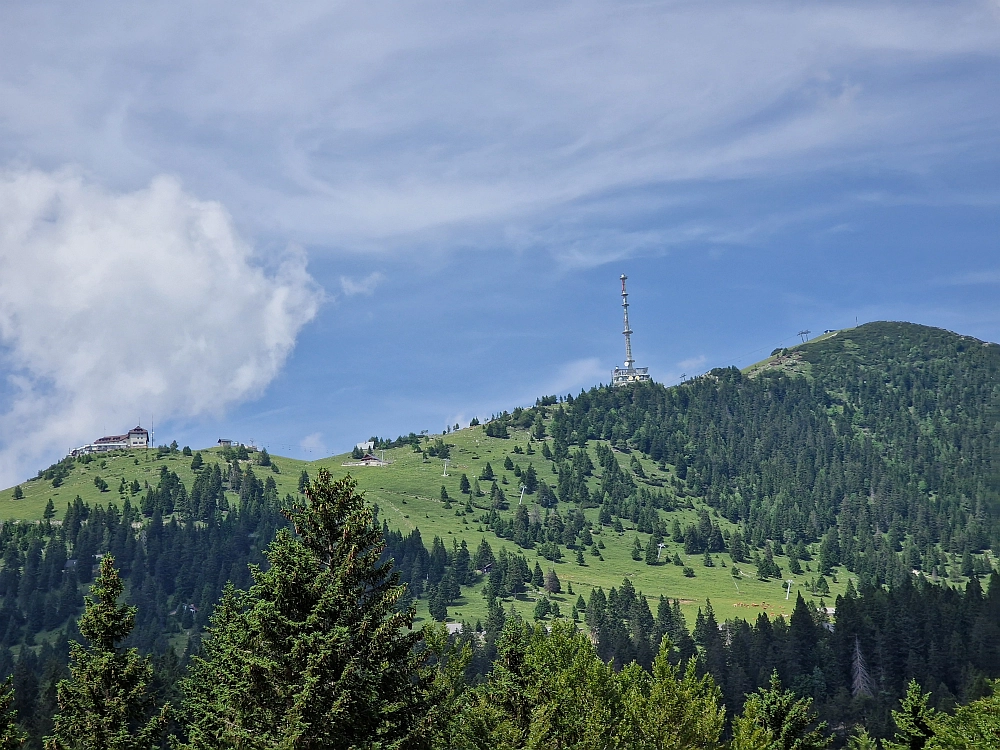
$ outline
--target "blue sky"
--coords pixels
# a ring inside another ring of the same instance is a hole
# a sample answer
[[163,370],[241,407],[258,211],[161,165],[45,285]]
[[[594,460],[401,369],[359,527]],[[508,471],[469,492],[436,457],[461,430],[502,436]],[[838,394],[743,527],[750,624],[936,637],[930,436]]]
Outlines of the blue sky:
[[99,435],[155,419],[157,438],[203,447],[223,435],[267,445],[275,453],[317,458],[367,437],[428,430],[602,382],[623,358],[617,276],[628,273],[636,359],[663,383],[729,363],[746,366],[806,328],[815,332],[878,319],[910,320],[1000,341],[1000,7],[995,3],[579,3],[180,3],[7,3],[0,10],[0,478],[9,484]]

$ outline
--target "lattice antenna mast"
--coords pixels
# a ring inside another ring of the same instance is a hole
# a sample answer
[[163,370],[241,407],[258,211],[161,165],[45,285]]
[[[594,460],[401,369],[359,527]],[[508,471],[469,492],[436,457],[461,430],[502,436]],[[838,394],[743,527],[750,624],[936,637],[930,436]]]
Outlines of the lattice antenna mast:
[[624,328],[623,333],[625,337],[626,350],[625,369],[632,369],[634,365],[634,360],[632,356],[630,337],[632,331],[629,326],[628,313],[628,294],[626,290],[626,282],[627,276],[623,274],[620,278],[622,285],[622,293],[624,316]]

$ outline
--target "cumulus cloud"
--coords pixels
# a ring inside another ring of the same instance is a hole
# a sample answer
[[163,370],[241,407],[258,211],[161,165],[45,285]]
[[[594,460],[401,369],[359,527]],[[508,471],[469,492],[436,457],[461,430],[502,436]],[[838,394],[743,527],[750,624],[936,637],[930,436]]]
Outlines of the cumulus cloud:
[[126,193],[110,193],[74,172],[19,171],[0,173],[0,355],[7,378],[0,421],[0,484],[20,479],[40,462],[99,435],[104,426],[118,433],[153,413],[157,420],[196,418],[259,395],[281,368],[302,326],[315,315],[321,296],[305,267],[304,255],[292,253],[270,272],[256,265],[251,247],[241,240],[223,206],[191,197],[173,177],[157,177],[144,189]]

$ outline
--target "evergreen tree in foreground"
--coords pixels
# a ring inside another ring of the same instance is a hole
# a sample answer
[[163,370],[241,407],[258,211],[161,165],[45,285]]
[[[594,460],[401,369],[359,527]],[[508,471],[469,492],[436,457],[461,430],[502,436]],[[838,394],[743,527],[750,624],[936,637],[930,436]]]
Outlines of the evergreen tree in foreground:
[[160,746],[166,729],[169,707],[165,705],[157,714],[149,687],[154,672],[148,658],[142,658],[136,648],[123,649],[119,645],[134,628],[136,608],[118,603],[124,588],[111,555],[106,555],[101,560],[100,573],[85,601],[85,610],[78,627],[89,645],[70,644],[70,679],[61,681],[57,689],[59,712],[54,718],[54,735],[45,739],[46,750],[138,750]]
[[831,744],[832,737],[823,734],[826,724],[821,723],[812,728],[816,718],[812,708],[812,699],[799,698],[791,691],[783,689],[775,670],[771,677],[769,689],[762,688],[747,699],[743,714],[734,720],[731,750],[822,750]]
[[431,706],[431,676],[412,649],[421,635],[408,631],[414,619],[413,610],[397,611],[404,589],[390,563],[378,563],[384,547],[380,529],[350,476],[336,482],[323,470],[305,491],[306,503],[298,502],[286,513],[298,537],[281,530],[267,552],[269,570],[252,567],[253,585],[245,593],[229,586],[215,612],[203,656],[193,659],[190,677],[185,680],[185,708],[189,725],[188,748],[392,748],[417,744]]
[[11,678],[8,678],[0,689],[0,750],[16,750],[22,746],[26,736],[16,724],[16,717],[14,709],[14,693]]
[[620,672],[600,658],[590,638],[568,622],[553,621],[550,630],[538,625],[530,629],[515,615],[507,618],[497,642],[498,657],[485,683],[467,691],[445,730],[447,738],[442,747],[476,750],[552,749],[717,750],[725,718],[720,692],[710,676],[698,678],[694,659],[683,672],[670,664],[671,643],[664,638],[651,675],[634,662]]
[[928,706],[929,694],[924,693],[915,679],[908,683],[906,694],[902,700],[900,710],[891,712],[897,728],[893,742],[887,742],[883,745],[891,750],[922,750],[934,735],[934,709]]

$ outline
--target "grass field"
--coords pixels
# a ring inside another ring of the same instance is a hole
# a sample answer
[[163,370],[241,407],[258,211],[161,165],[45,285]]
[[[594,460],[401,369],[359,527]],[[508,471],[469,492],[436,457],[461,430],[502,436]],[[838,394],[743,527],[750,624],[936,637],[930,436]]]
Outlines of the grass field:
[[[571,550],[561,562],[553,563],[485,530],[481,522],[488,498],[474,498],[473,514],[462,511],[467,497],[458,490],[461,473],[473,480],[489,461],[510,500],[512,514],[517,504],[519,480],[503,467],[506,456],[525,470],[531,463],[540,478],[554,485],[553,463],[542,456],[539,443],[534,443],[534,454],[514,453],[515,445],[526,451],[529,441],[527,432],[512,431],[510,439],[487,438],[481,425],[440,436],[427,436],[429,442],[441,436],[452,448],[446,476],[442,459],[425,457],[410,446],[384,451],[390,465],[378,467],[343,467],[349,456],[333,456],[310,462],[272,456],[281,473],[260,466],[254,469],[259,478],[274,477],[280,494],[296,493],[300,473],[304,469],[313,477],[320,468],[327,468],[336,479],[350,472],[390,526],[405,532],[419,527],[426,545],[438,535],[450,549],[452,540],[465,541],[473,552],[484,537],[497,553],[501,548],[524,553],[531,568],[537,559],[544,570],[555,568],[565,593],[556,598],[565,614],[581,593],[586,599],[593,588],[619,586],[625,576],[649,598],[654,613],[659,595],[680,600],[691,625],[698,607],[710,598],[719,620],[737,616],[753,620],[761,610],[773,615],[790,615],[797,591],[808,597],[807,582],[818,573],[808,571],[796,578],[789,601],[785,584],[780,580],[757,581],[755,568],[749,562],[738,565],[744,576],[735,581],[731,574],[732,561],[727,554],[714,554],[715,568],[703,567],[702,555],[685,556],[682,545],[666,539],[665,561],[676,554],[696,572],[693,578],[684,577],[682,568],[670,563],[652,566],[630,558],[636,536],[644,546],[649,535],[639,533],[623,518],[625,529],[620,534],[598,524],[596,507],[585,512],[604,543],[603,560],[585,553],[586,565],[578,565]],[[88,503],[124,502],[118,491],[121,482],[156,485],[162,465],[175,472],[190,489],[194,477],[189,458],[178,454],[158,457],[155,451],[137,451],[100,458],[88,464],[76,463],[59,488],[40,478],[22,484],[23,499],[13,500],[13,488],[0,492],[0,518],[31,521],[41,518],[48,499],[53,499],[57,519],[77,494]],[[480,586],[466,587],[457,605],[449,608],[450,619],[474,622],[487,614]],[[679,502],[691,505],[672,512],[660,512],[669,525],[677,517],[682,526],[695,520],[701,501],[686,497]],[[653,461],[639,457],[648,478],[669,485],[670,469],[662,472]],[[531,592],[507,604],[530,619],[536,596]],[[843,571],[830,585],[828,604],[846,587],[847,577]],[[206,462],[221,461],[216,448],[201,451]],[[443,484],[453,502],[449,510],[439,496]],[[98,475],[110,486],[108,491],[100,492],[94,481]],[[733,526],[710,510],[712,517],[725,529]],[[426,602],[418,602],[418,616],[426,618]],[[628,473],[628,457],[617,454],[622,468]],[[787,557],[775,557],[787,576]],[[591,481],[595,488],[599,481],[599,467]],[[526,495],[523,502],[533,505],[533,496]]]

